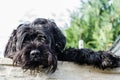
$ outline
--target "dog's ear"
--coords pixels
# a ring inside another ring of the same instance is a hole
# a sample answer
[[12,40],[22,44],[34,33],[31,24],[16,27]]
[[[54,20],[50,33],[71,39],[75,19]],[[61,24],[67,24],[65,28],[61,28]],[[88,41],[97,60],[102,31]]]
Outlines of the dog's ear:
[[23,41],[27,33],[26,33],[29,29],[30,31],[29,27],[30,29],[29,24],[21,24],[16,28],[18,29],[13,30],[13,31],[9,39],[4,52],[4,57],[14,58],[10,55],[13,53],[17,51],[17,50],[21,50],[22,44]]
[[56,49],[57,47],[60,51],[64,49],[66,43],[66,39],[62,32],[55,23],[55,22],[52,21],[51,23],[53,31],[54,38],[56,46]]
[[4,54],[4,58],[5,57],[13,58],[10,53],[11,52],[15,52],[16,50],[16,40],[17,42],[16,35],[16,30],[13,30],[12,34],[11,35],[5,48]]
[[16,48],[17,50],[21,50],[23,43],[24,40],[27,35],[28,34],[29,34],[31,29],[29,25],[30,24],[24,24],[20,26],[17,28],[16,39],[17,37]]

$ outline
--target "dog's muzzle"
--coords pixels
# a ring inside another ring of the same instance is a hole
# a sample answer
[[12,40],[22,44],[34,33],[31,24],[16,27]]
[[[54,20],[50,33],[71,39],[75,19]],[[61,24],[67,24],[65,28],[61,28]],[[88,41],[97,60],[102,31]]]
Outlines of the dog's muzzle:
[[56,55],[55,55],[48,51],[43,53],[43,52],[37,49],[33,49],[35,50],[31,50],[29,54],[29,56],[30,56],[28,60],[25,60],[25,62],[23,62],[23,64],[22,68],[26,70],[31,69],[29,70],[33,70],[37,69],[38,71],[39,66],[42,66],[42,68],[47,70],[47,72],[51,72],[51,73],[55,72],[55,71],[57,67],[57,59]]

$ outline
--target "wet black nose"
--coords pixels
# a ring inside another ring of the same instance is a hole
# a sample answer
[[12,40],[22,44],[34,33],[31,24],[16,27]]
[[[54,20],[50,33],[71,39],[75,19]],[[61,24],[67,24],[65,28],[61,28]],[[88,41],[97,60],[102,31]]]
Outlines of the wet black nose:
[[40,53],[40,51],[38,50],[33,50],[30,52],[30,56],[33,57],[38,57]]

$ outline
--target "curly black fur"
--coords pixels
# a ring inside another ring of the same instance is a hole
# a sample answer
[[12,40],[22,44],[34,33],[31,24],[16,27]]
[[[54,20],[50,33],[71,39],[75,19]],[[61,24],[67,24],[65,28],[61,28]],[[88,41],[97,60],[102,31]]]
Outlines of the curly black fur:
[[55,72],[55,71],[57,67],[57,60],[64,61],[70,61],[82,64],[92,65],[101,69],[112,68],[120,67],[120,58],[117,56],[111,54],[111,52],[107,51],[95,51],[88,49],[81,49],[69,48],[64,50],[65,44],[66,44],[66,40],[64,36],[60,30],[55,23],[50,20],[41,18],[37,18],[37,19],[32,22],[33,23],[27,23],[21,24],[16,28],[18,29],[13,30],[12,34],[10,37],[6,46],[4,56],[9,58],[13,59],[13,65],[21,65],[22,68],[28,70],[28,69],[33,70],[39,70],[39,69],[42,64],[43,67],[41,68],[44,68],[48,70],[48,72]]
[[58,60],[63,61],[70,61],[75,62],[81,64],[93,65],[94,66],[104,70],[105,69],[109,68],[113,68],[120,67],[120,57],[110,54],[112,53],[108,51],[96,51],[96,52],[92,50],[83,48],[84,49],[67,48],[69,49],[65,49],[62,54],[59,54],[58,56]]
[[50,20],[41,18],[38,18],[31,23],[27,23],[21,24],[14,30],[7,44],[4,55],[6,57],[13,59],[13,65],[22,65],[20,66],[24,69],[28,69],[33,70],[37,68],[41,65],[44,67],[42,68],[49,68],[50,70],[48,71],[53,72],[56,70],[57,66],[57,54],[64,49],[66,41],[66,40],[64,36],[60,30],[55,23]]

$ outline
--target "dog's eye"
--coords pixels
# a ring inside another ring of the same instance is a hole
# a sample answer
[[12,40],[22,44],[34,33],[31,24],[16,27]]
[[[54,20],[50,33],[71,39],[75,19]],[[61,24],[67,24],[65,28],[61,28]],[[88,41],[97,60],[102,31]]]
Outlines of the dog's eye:
[[31,50],[29,49],[27,49],[25,53],[25,55],[29,55]]
[[48,53],[44,52],[43,51],[43,56],[44,58],[48,58]]
[[42,39],[41,37],[41,42],[45,42],[46,38],[44,36]]
[[46,37],[42,35],[38,35],[37,39],[42,42],[45,42],[46,38]]

